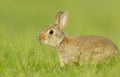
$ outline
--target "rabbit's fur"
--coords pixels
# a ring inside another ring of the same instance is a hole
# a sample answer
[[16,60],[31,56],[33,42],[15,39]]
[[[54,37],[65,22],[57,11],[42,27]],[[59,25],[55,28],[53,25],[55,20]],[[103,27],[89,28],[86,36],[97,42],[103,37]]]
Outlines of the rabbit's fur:
[[60,59],[60,65],[63,66],[73,63],[81,63],[85,62],[96,63],[103,61],[107,59],[112,58],[118,55],[118,50],[114,44],[109,40],[103,37],[97,36],[82,36],[78,37],[74,36],[66,36],[63,31],[63,30],[67,24],[69,15],[70,14],[66,11],[67,12],[58,12],[56,16],[54,24],[52,24],[47,27],[42,31],[40,32],[39,37],[40,42],[42,42],[55,48],[56,49]]

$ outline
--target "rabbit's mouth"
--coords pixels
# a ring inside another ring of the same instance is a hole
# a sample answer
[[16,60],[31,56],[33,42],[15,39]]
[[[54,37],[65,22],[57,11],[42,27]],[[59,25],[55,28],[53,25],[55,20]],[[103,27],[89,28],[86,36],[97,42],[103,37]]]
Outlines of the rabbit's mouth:
[[46,38],[45,35],[41,34],[40,33],[39,40],[39,41],[43,41],[47,39]]
[[45,35],[41,34],[40,34],[38,38],[39,42],[41,45],[45,43],[46,39]]
[[51,42],[50,44],[48,40],[46,40],[46,36],[44,34],[40,34],[39,36],[39,40],[40,44],[44,44],[51,45]]

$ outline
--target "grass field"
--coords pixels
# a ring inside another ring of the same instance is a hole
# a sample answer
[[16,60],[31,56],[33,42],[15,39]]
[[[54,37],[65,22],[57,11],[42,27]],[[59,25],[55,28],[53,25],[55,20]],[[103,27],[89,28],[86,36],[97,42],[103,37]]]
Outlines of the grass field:
[[68,0],[59,0],[61,1],[53,0],[0,0],[0,77],[120,77],[120,60],[116,59],[115,61],[111,61],[105,64],[97,65],[85,65],[79,66],[81,65],[75,66],[75,65],[63,68],[60,68],[59,61],[56,51],[52,48],[45,45],[40,45],[38,39],[38,35],[41,30],[46,26],[50,24],[54,21],[54,19],[56,12],[68,10],[70,13],[70,18],[69,23],[66,29],[65,28],[65,33],[67,34],[79,36],[80,35],[98,35],[106,37],[110,39],[117,45],[118,49],[120,49],[120,0],[76,0],[72,1]]

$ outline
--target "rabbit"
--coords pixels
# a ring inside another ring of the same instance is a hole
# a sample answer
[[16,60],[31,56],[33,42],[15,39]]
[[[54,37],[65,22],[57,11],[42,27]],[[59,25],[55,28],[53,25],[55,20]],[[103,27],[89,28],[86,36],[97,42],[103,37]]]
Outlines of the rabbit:
[[60,60],[60,66],[63,67],[67,65],[70,65],[75,63],[76,64],[84,63],[88,63],[88,62],[92,64],[93,63],[98,63],[104,61],[104,60],[116,57],[118,54],[118,50],[117,48],[110,40],[100,36],[69,36],[64,33],[64,31],[63,31],[66,26],[68,22],[69,16],[69,12],[67,11],[63,12],[58,12],[55,18],[55,20],[53,24],[51,24],[47,27],[42,30],[39,35],[39,41],[52,47],[56,49],[57,51],[58,56]]

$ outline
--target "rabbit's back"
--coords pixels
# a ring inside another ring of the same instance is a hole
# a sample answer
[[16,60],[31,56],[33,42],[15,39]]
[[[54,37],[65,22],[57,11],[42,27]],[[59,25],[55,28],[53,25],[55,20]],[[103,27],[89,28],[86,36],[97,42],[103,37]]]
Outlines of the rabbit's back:
[[59,56],[64,59],[65,57],[65,61],[66,59],[69,63],[71,61],[76,62],[83,61],[87,62],[85,61],[88,60],[92,62],[98,62],[106,59],[112,57],[116,56],[118,54],[118,50],[116,46],[109,40],[103,37],[95,36],[82,36],[80,37],[65,37],[63,41],[58,49]]

